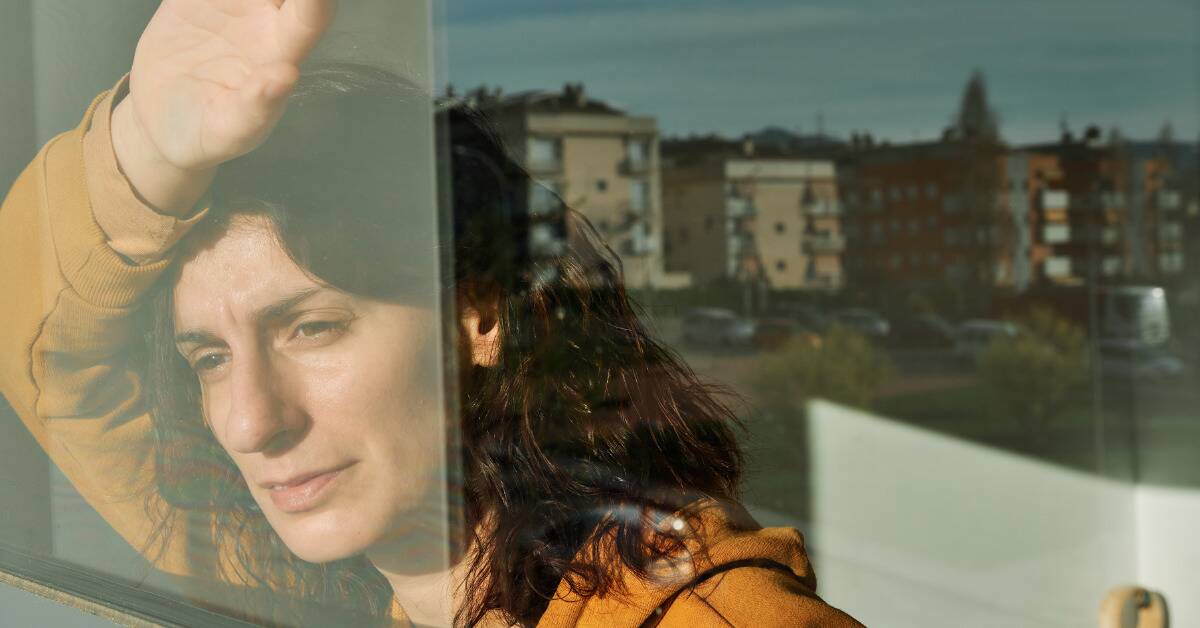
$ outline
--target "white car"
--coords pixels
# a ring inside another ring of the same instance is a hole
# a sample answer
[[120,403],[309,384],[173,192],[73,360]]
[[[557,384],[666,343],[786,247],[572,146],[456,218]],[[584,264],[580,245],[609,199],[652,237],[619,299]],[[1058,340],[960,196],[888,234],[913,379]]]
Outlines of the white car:
[[1184,373],[1185,367],[1182,361],[1162,348],[1137,341],[1121,340],[1107,340],[1100,343],[1100,364],[1101,374],[1107,378],[1126,380],[1157,380],[1174,378]]
[[683,337],[687,342],[698,345],[712,345],[738,347],[748,346],[753,342],[755,327],[753,321],[742,317],[730,310],[719,308],[694,308],[686,313],[683,320]]

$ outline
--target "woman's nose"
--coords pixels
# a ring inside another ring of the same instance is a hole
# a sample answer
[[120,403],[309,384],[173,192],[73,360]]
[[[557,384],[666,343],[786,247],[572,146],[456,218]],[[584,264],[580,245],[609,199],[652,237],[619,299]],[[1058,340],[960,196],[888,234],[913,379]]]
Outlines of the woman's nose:
[[302,428],[298,410],[288,399],[287,391],[282,374],[275,370],[266,356],[257,356],[233,363],[231,396],[226,428],[226,447],[239,453],[251,453],[268,451],[285,447],[292,434]]

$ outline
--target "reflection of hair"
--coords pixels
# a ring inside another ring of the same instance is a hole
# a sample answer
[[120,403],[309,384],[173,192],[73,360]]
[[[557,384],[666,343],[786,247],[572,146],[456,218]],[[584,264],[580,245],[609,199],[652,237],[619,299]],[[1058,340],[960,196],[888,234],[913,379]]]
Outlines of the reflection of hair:
[[[460,380],[464,548],[470,547],[466,606],[458,610],[457,623],[470,625],[496,609],[521,626],[535,624],[564,577],[580,596],[613,591],[621,567],[645,575],[653,561],[681,548],[677,538],[656,531],[654,513],[678,511],[701,497],[734,498],[742,464],[730,410],[675,357],[646,333],[625,293],[612,254],[596,243],[588,223],[565,209],[530,214],[530,177],[511,161],[481,115],[461,107],[448,107],[437,116],[448,163],[453,222],[453,287],[460,300],[498,299],[502,347],[495,367],[462,367]],[[262,148],[226,166],[214,184],[210,234],[232,215],[251,213],[268,217],[294,261],[331,285],[367,297],[402,301],[424,290],[437,264],[413,259],[412,251],[431,250],[438,233],[411,228],[428,222],[428,199],[412,199],[391,191],[428,188],[428,168],[406,163],[428,122],[429,97],[384,71],[334,64],[306,72],[280,125]],[[170,289],[166,285],[156,299],[148,392],[159,438],[159,490],[181,511],[212,513],[212,544],[235,547],[238,565],[215,567],[218,573],[313,600],[383,616],[391,593],[385,580],[360,557],[318,567],[290,556],[257,508],[236,468],[205,428],[200,413],[198,385],[174,349]]]

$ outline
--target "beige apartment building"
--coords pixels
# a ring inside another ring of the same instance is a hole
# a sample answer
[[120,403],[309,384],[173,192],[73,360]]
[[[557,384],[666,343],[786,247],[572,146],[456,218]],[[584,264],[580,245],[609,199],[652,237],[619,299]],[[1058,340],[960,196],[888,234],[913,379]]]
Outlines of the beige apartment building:
[[674,160],[663,170],[666,266],[669,271],[690,272],[698,285],[720,279],[762,283],[771,289],[834,290],[843,286],[841,255],[844,249],[834,163],[824,159],[760,158],[719,154],[707,158],[690,155]]
[[586,216],[622,262],[626,286],[634,289],[687,287],[691,278],[685,273],[666,273],[664,266],[662,241],[663,227],[658,129],[654,117],[632,115],[608,103],[588,97],[582,84],[568,84],[560,91],[533,91],[507,95],[478,89],[467,96],[493,115],[501,128],[502,135],[515,157],[539,183],[530,190],[531,212],[556,201],[550,191],[562,198],[568,206]]

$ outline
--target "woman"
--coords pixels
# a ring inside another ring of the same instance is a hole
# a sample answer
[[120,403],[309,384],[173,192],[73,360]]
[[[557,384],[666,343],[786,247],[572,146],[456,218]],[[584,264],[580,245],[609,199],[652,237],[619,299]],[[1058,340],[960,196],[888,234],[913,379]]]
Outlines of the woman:
[[[526,203],[529,181],[473,112],[451,107],[438,118],[449,160],[454,237],[452,285],[439,286],[433,256],[410,253],[432,245],[434,233],[414,227],[431,209],[405,192],[422,186],[420,163],[405,161],[428,119],[420,92],[383,72],[352,66],[324,66],[299,77],[298,67],[332,19],[332,2],[316,0],[217,2],[167,0],[143,33],[128,83],[97,100],[78,130],[52,141],[15,186],[0,213],[2,286],[28,296],[2,321],[6,354],[26,358],[3,368],[3,392],[48,452],[113,527],[167,571],[235,585],[239,591],[271,591],[388,622],[523,625],[855,625],[820,600],[796,531],[759,529],[734,502],[742,463],[728,410],[640,326],[621,288],[615,266],[563,210],[531,216]],[[462,416],[457,445],[447,452],[437,373],[441,343],[431,302],[442,288],[455,296],[458,399]],[[462,509],[447,570],[436,521],[447,458],[461,457]],[[255,609],[262,621],[311,621],[304,607]],[[144,352],[139,348],[143,310],[151,320]]]

